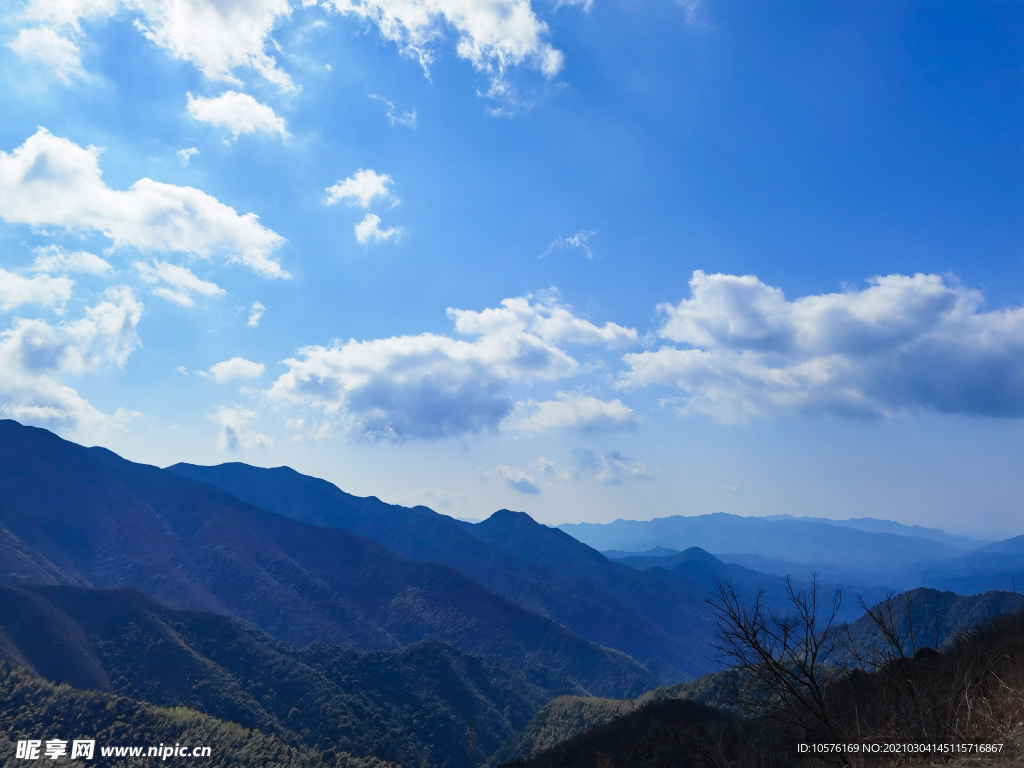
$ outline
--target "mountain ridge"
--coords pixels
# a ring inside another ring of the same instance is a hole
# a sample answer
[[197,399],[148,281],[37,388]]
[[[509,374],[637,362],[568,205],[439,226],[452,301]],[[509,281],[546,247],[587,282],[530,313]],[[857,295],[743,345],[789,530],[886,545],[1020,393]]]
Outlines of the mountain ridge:
[[155,467],[132,463],[104,449],[85,449],[42,430],[0,420],[0,529],[6,529],[19,547],[51,562],[65,579],[99,587],[132,585],[174,606],[234,615],[298,647],[317,639],[367,650],[385,650],[433,636],[471,653],[495,654],[518,666],[540,687],[567,692],[647,689],[657,678],[633,659],[580,638],[568,629],[493,592],[448,565],[407,561],[368,539],[340,529],[314,527],[247,504],[224,491],[173,475]]

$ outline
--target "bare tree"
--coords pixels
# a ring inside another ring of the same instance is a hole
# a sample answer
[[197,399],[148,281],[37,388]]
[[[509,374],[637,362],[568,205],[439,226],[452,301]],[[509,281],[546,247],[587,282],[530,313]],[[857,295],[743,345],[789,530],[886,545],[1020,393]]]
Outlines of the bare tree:
[[736,698],[738,706],[752,714],[759,714],[804,732],[811,728],[832,741],[842,741],[842,729],[831,710],[828,686],[846,667],[848,662],[837,627],[837,617],[844,592],[839,588],[823,598],[815,574],[807,587],[797,587],[790,577],[786,579],[788,610],[784,612],[768,606],[763,589],[756,592],[751,603],[745,603],[730,581],[718,582],[717,593],[707,600],[717,615],[720,623],[716,650],[737,672]]

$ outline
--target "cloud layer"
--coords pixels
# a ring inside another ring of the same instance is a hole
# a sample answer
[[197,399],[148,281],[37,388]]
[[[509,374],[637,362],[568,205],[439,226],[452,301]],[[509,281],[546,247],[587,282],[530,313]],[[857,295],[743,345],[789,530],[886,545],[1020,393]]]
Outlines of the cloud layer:
[[44,273],[28,278],[0,268],[0,311],[6,312],[26,304],[34,303],[50,307],[60,307],[70,298],[74,283],[66,277],[52,277]]
[[229,90],[218,96],[209,98],[193,97],[191,93],[187,94],[187,110],[193,119],[230,130],[235,140],[241,133],[252,134],[258,131],[287,138],[286,120],[276,115],[272,108],[259,102],[250,95]]
[[392,199],[397,203],[388,186],[394,182],[388,174],[379,174],[372,169],[359,169],[352,176],[340,181],[326,189],[327,195],[324,204],[331,205],[342,202],[367,208],[378,197],[385,200]]
[[158,285],[152,290],[153,294],[184,307],[191,307],[195,305],[194,295],[210,297],[226,294],[225,290],[214,283],[202,280],[192,273],[190,269],[157,260],[150,264],[137,261],[134,265],[143,282]]
[[354,231],[357,241],[362,244],[370,242],[380,242],[385,241],[400,234],[402,230],[392,227],[382,229],[380,226],[381,220],[379,216],[368,212],[362,220],[354,226]]
[[41,320],[17,319],[9,329],[0,334],[0,410],[5,417],[50,428],[65,429],[87,433],[105,430],[119,425],[123,412],[108,416],[100,412],[62,381],[66,376],[79,376],[113,366],[124,366],[129,356],[140,344],[136,330],[143,308],[129,287],[119,286],[107,290],[102,301],[86,309],[83,317],[72,322],[53,325]]
[[529,65],[551,78],[560,71],[564,63],[564,55],[547,43],[548,27],[535,14],[528,0],[325,0],[324,5],[344,14],[376,23],[383,38],[396,43],[403,51],[417,59],[426,71],[434,58],[434,44],[450,28],[458,35],[457,51],[459,56],[470,61],[476,69],[487,72],[498,79],[511,66]]
[[217,445],[224,450],[236,451],[241,448],[250,449],[257,448],[266,450],[273,446],[273,441],[270,437],[255,430],[252,425],[258,418],[256,413],[240,406],[235,405],[231,407],[222,405],[208,418],[221,426]]
[[72,79],[84,79],[86,75],[81,64],[81,51],[76,43],[60,35],[47,25],[21,29],[16,38],[7,45],[25,61],[42,64],[53,72],[61,80],[68,85]]
[[[277,61],[266,52],[273,28],[292,13],[289,0],[137,0],[30,0],[23,16],[40,25],[27,31],[39,37],[48,32],[56,37],[56,30],[71,37],[81,33],[81,21],[109,18],[122,13],[134,17],[136,26],[146,37],[177,59],[189,61],[209,78],[238,83],[233,71],[242,67],[253,70],[283,90],[293,90],[294,86],[289,76],[277,67]],[[65,43],[50,44],[69,52],[73,42],[64,37]]]
[[659,308],[666,318],[658,336],[677,345],[628,355],[618,385],[626,390],[656,384],[678,388],[680,412],[706,414],[725,422],[788,413],[882,416],[918,410],[1010,417],[1024,417],[1024,307],[984,312],[982,295],[935,275],[890,275],[871,279],[867,288],[787,300],[780,289],[765,284],[755,277],[696,272],[690,282],[691,298]]
[[523,471],[510,466],[501,465],[496,467],[496,471],[508,486],[524,494],[538,494],[541,490],[535,483],[533,476]]
[[261,376],[265,371],[265,366],[261,363],[254,362],[240,357],[234,357],[228,360],[217,363],[209,369],[209,373],[219,384],[238,378],[255,378]]
[[635,331],[608,323],[601,328],[579,318],[551,298],[534,302],[527,297],[506,300],[501,308],[478,312],[450,309],[448,313],[460,334],[475,337],[471,341],[433,334],[337,343],[330,347],[314,346],[299,350],[299,357],[284,361],[289,368],[269,389],[271,400],[317,406],[347,419],[358,433],[393,440],[416,438],[435,439],[495,429],[513,410],[513,402],[507,391],[509,384],[556,380],[577,374],[582,366],[560,345],[567,342],[618,346],[637,335]]
[[542,432],[554,429],[575,429],[587,432],[609,432],[629,430],[636,427],[635,413],[618,399],[608,402],[578,393],[557,392],[557,400],[521,403],[501,428],[521,432]]
[[223,253],[229,261],[244,263],[266,278],[289,276],[270,255],[285,240],[260,224],[255,213],[239,215],[234,209],[193,187],[181,187],[142,178],[125,191],[113,190],[104,183],[98,161],[100,150],[94,147],[83,148],[42,128],[11,153],[0,152],[0,217],[9,222],[37,226],[55,226],[78,231],[99,231],[112,240],[115,247],[129,246],[149,252],[183,252],[193,257],[206,258],[215,253]]

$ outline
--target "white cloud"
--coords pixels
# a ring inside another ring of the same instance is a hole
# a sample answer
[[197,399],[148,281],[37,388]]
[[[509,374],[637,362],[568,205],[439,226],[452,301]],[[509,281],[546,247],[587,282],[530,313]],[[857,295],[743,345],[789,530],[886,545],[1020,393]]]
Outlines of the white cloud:
[[189,61],[209,78],[238,83],[233,71],[239,68],[250,68],[283,90],[293,90],[294,86],[289,76],[278,68],[276,61],[266,51],[274,27],[292,13],[289,0],[60,0],[30,0],[24,14],[26,18],[80,35],[82,20],[106,18],[125,12],[136,16],[136,27],[149,39],[177,59]]
[[590,260],[594,258],[594,254],[588,243],[589,239],[597,232],[593,230],[581,230],[575,234],[569,237],[560,236],[554,240],[540,256],[539,258],[543,258],[548,255],[554,250],[563,250],[572,248],[579,249],[583,252],[586,259]]
[[151,263],[135,262],[134,266],[144,282],[151,284],[164,283],[153,289],[153,294],[184,307],[194,307],[193,294],[209,297],[225,294],[225,290],[211,282],[200,280],[189,268],[158,261]]
[[12,327],[0,334],[0,412],[5,416],[52,429],[67,430],[83,435],[94,434],[119,427],[135,414],[120,410],[112,415],[103,414],[62,381],[66,376],[79,376],[112,366],[123,367],[132,351],[140,345],[136,327],[142,315],[142,306],[128,287],[120,286],[106,290],[103,301],[87,309],[82,319],[54,326],[40,320],[17,319]]
[[193,97],[191,93],[187,94],[189,114],[193,119],[230,130],[236,140],[241,133],[250,134],[258,131],[270,134],[279,134],[283,139],[289,136],[284,119],[275,114],[272,108],[259,102],[250,95],[233,91],[227,91],[219,96],[210,98]]
[[380,228],[380,217],[375,214],[369,213],[354,228],[355,235],[358,242],[364,244],[370,241],[378,242],[387,240],[394,236],[400,234],[401,230],[397,228],[391,227],[384,229]]
[[707,275],[698,270],[690,281],[692,297],[660,308],[667,318],[658,335],[680,345],[624,356],[628,368],[617,384],[625,389],[656,384],[678,387],[680,412],[703,413],[726,422],[785,413],[828,413],[856,416],[883,416],[919,409],[1010,417],[1024,417],[1024,306],[983,313],[981,294],[932,275],[874,277],[864,289],[787,300],[780,289],[766,285],[753,276]]
[[552,476],[556,474],[556,467],[555,463],[544,456],[539,456],[535,463],[536,466],[541,473],[545,475]]
[[234,357],[228,360],[213,365],[209,370],[210,375],[220,384],[238,378],[255,378],[261,376],[265,371],[265,366],[261,363],[253,362],[240,357]]
[[700,17],[702,9],[702,0],[677,0],[677,3],[685,10],[685,20],[687,24],[696,25],[702,25],[703,23]]
[[578,393],[557,392],[557,400],[524,403],[502,424],[502,428],[520,432],[541,432],[553,429],[576,429],[588,432],[629,430],[636,427],[635,413],[618,399],[608,402]]
[[434,58],[433,46],[450,26],[458,35],[457,53],[479,70],[489,73],[498,83],[509,67],[528,65],[553,78],[564,65],[564,55],[545,41],[549,29],[534,13],[529,0],[325,0],[325,4],[344,14],[351,15],[373,22],[377,25],[383,38],[395,42],[403,51],[417,59],[426,71]]
[[416,129],[417,114],[415,108],[411,111],[407,111],[397,115],[395,113],[395,107],[394,103],[376,94],[370,94],[369,98],[380,101],[387,106],[387,116],[392,126],[399,124],[412,129]]
[[448,309],[448,314],[455,322],[457,331],[464,334],[530,333],[550,342],[561,341],[611,347],[622,347],[632,345],[638,341],[638,335],[634,329],[608,322],[601,328],[574,315],[570,307],[559,305],[556,293],[539,297],[533,304],[530,296],[502,300],[502,308],[493,308],[480,311]]
[[188,165],[192,157],[199,153],[198,148],[194,147],[186,148],[180,150],[176,153],[183,165]]
[[236,451],[240,448],[250,449],[254,448],[267,449],[273,446],[273,440],[267,436],[253,429],[251,425],[258,418],[256,413],[239,406],[229,407],[221,405],[209,418],[221,426],[218,441],[219,447],[226,450]]
[[643,462],[624,456],[618,451],[612,451],[599,457],[589,450],[583,449],[577,449],[573,451],[576,474],[592,475],[595,479],[605,485],[622,485],[629,481],[638,480],[650,480],[654,479],[656,472],[649,469]]
[[649,480],[654,479],[654,473],[643,462],[623,456],[619,451],[613,451],[601,457],[601,467],[595,479],[606,485],[621,485],[628,481],[639,480]]
[[260,321],[265,312],[265,307],[260,301],[254,301],[251,308],[250,314],[247,321],[247,327],[257,327]]
[[0,217],[9,222],[38,226],[56,226],[72,230],[98,230],[113,241],[115,247],[131,246],[144,251],[163,252],[179,251],[203,259],[222,251],[230,261],[245,263],[266,278],[289,276],[269,255],[285,240],[259,223],[256,214],[238,215],[234,209],[193,187],[180,187],[142,178],[125,191],[113,190],[103,182],[98,160],[100,149],[91,146],[83,148],[66,139],[58,138],[42,128],[11,153],[0,152]]
[[360,169],[352,176],[338,182],[325,190],[327,192],[326,205],[331,205],[344,201],[351,205],[358,205],[366,209],[376,198],[391,199],[395,205],[399,202],[393,195],[387,186],[394,182],[388,174],[379,174],[372,169]]
[[433,508],[448,509],[452,509],[457,501],[461,504],[464,500],[461,495],[454,496],[448,492],[431,489],[423,489],[415,495],[426,501],[427,505]]
[[540,492],[539,487],[535,484],[533,476],[521,470],[508,466],[503,465],[496,467],[497,473],[505,482],[510,487],[524,494],[536,494]]
[[604,345],[614,344],[636,332],[607,324],[603,329],[581,320],[553,302],[531,305],[527,298],[503,301],[504,309],[479,312],[448,311],[460,333],[478,337],[470,341],[432,334],[363,341],[336,342],[332,347],[314,346],[301,349],[297,358],[283,361],[290,369],[273,384],[268,393],[271,400],[317,406],[348,421],[349,427],[359,434],[393,440],[416,438],[434,439],[494,429],[514,408],[506,390],[512,382],[528,384],[536,380],[553,381],[577,374],[581,365],[556,344],[560,340]]
[[66,277],[54,277],[44,274],[40,274],[28,279],[0,268],[0,310],[5,312],[25,304],[33,303],[58,308],[58,313],[62,313],[61,307],[71,296],[74,282]]
[[52,70],[65,84],[69,84],[72,78],[83,79],[87,76],[81,65],[81,51],[76,43],[58,34],[47,25],[38,27],[21,29],[14,41],[7,45],[25,61],[40,63]]
[[32,249],[36,256],[32,265],[29,270],[35,272],[78,272],[96,275],[102,275],[110,273],[112,269],[111,265],[100,257],[85,251],[68,251],[56,245],[51,245]]

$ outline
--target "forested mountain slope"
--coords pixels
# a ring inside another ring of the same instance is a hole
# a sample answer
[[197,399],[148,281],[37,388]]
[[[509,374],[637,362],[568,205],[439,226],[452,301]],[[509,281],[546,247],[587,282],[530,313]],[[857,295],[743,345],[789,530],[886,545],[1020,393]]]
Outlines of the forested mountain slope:
[[321,751],[291,746],[279,739],[184,708],[166,708],[102,691],[82,691],[47,681],[25,670],[0,661],[0,764],[9,765],[25,762],[15,758],[17,740],[60,738],[68,742],[69,753],[72,740],[80,738],[95,741],[93,762],[102,765],[154,765],[156,758],[103,758],[100,751],[103,746],[145,747],[163,745],[210,746],[210,757],[197,758],[204,766],[244,768],[397,768],[396,764],[384,762],[372,757],[358,758],[336,749]]
[[262,469],[235,462],[211,467],[181,464],[168,467],[168,471],[221,488],[255,505],[305,522],[348,530],[372,539],[396,553],[413,560],[444,562],[521,605],[548,615],[589,640],[623,651],[659,672],[661,683],[701,674],[709,669],[710,616],[701,598],[680,584],[666,584],[609,561],[599,553],[555,529],[538,524],[524,514],[501,510],[477,525],[461,522],[423,507],[407,508],[345,493],[329,482],[298,473],[286,467]]
[[650,689],[655,679],[647,669],[625,655],[588,642],[551,619],[525,609],[448,566],[407,561],[365,538],[340,529],[311,526],[252,506],[220,490],[150,467],[129,462],[102,448],[85,449],[43,430],[0,420],[0,528],[5,529],[6,559],[24,580],[77,582],[99,587],[132,585],[175,606],[230,614],[253,624],[298,647],[316,640],[368,649],[388,649],[433,636],[472,653],[497,655],[521,668],[535,684],[551,691],[625,694]]
[[183,706],[254,729],[294,745],[374,756],[405,764],[472,766],[468,733],[473,730],[474,749],[488,755],[516,732],[551,695],[528,682],[521,671],[496,657],[479,658],[432,639],[390,651],[363,652],[318,642],[298,650],[234,619],[204,612],[171,610],[131,588],[105,590],[77,587],[0,587],[0,658],[24,666],[50,680],[81,688],[102,690],[163,706]]

